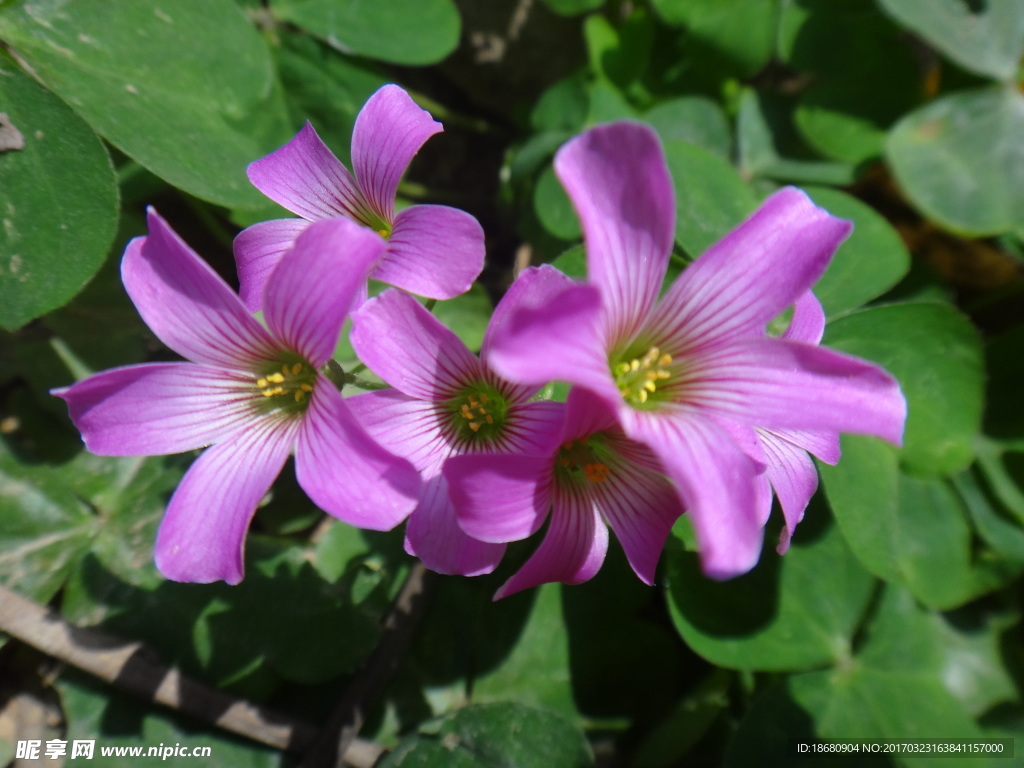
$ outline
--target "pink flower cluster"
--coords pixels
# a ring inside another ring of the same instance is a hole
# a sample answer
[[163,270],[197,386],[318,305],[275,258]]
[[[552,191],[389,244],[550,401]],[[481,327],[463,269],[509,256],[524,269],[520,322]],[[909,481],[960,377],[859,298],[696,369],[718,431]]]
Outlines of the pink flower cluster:
[[[790,187],[775,193],[748,219],[689,266],[662,295],[675,227],[675,197],[660,142],[642,123],[617,123],[593,128],[569,142],[557,154],[554,166],[582,222],[590,279],[577,283],[550,266],[525,269],[496,308],[477,356],[410,294],[445,300],[468,290],[484,265],[484,234],[473,216],[446,206],[416,205],[395,211],[398,182],[417,150],[442,127],[392,84],[373,95],[354,125],[351,173],[326,147],[309,124],[286,146],[249,166],[249,178],[262,192],[302,218],[263,222],[243,231],[234,242],[241,287],[239,296],[151,210],[148,235],[131,241],[121,262],[124,285],[141,315],[159,339],[189,362],[143,364],[105,371],[58,391],[90,451],[105,455],[171,454],[205,447],[172,497],[155,544],[156,565],[169,579],[240,582],[246,532],[257,506],[292,453],[299,484],[322,510],[354,526],[385,531],[406,520],[406,549],[435,571],[468,575],[491,572],[508,544],[547,529],[533,556],[499,589],[498,598],[547,581],[579,583],[598,572],[613,531],[637,576],[650,585],[669,530],[684,512],[691,517],[706,573],[724,579],[745,572],[757,562],[774,490],[785,519],[782,553],[818,484],[810,454],[830,464],[839,460],[839,432],[863,432],[899,444],[907,410],[897,382],[877,365],[819,347],[826,318],[810,290],[851,228]],[[390,387],[344,398],[326,372],[347,317],[354,322],[350,340],[360,359]],[[554,380],[572,385],[566,403],[537,399],[540,389]],[[768,322],[792,308],[792,320],[781,338],[767,335]],[[370,277],[396,286],[367,300],[366,281]],[[263,325],[250,313],[263,308]]]

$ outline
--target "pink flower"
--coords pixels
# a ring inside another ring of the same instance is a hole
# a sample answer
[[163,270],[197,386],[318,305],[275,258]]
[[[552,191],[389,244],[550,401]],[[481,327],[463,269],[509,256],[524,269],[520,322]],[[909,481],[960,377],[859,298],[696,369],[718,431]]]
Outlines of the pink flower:
[[[840,457],[839,433],[835,431],[816,431],[785,429],[771,430],[757,427],[756,432],[761,450],[758,458],[765,464],[765,471],[756,481],[761,485],[759,497],[763,500],[759,517],[763,525],[770,515],[772,489],[778,498],[785,522],[777,548],[778,554],[784,554],[788,549],[792,535],[818,485],[817,471],[808,453],[829,464],[836,464]],[[825,315],[820,304],[811,292],[806,292],[795,304],[791,323],[781,338],[816,345],[821,341],[825,324]]]
[[550,513],[550,522],[543,542],[525,564],[495,593],[495,600],[546,582],[582,583],[596,574],[605,559],[609,527],[615,532],[637,577],[652,585],[659,556],[674,522],[685,511],[674,488],[651,449],[627,437],[604,402],[582,389],[571,390],[564,427],[554,448],[545,455],[463,455],[448,459],[443,470],[460,526],[470,535],[483,541],[506,542],[525,538],[538,531]]
[[372,272],[372,278],[436,300],[451,298],[468,290],[483,267],[485,249],[482,229],[474,217],[460,210],[440,205],[415,205],[395,213],[395,199],[399,180],[424,141],[443,129],[397,85],[385,85],[372,96],[357,116],[352,137],[352,160],[354,175],[333,155],[308,122],[291,142],[249,166],[248,178],[265,195],[301,218],[267,221],[249,227],[237,236],[234,246],[242,300],[253,312],[260,308],[265,281],[301,231],[313,222],[343,216],[375,231],[387,240],[385,253]]
[[156,565],[170,580],[237,583],[242,579],[244,537],[257,506],[294,448],[297,480],[315,503],[335,517],[362,528],[391,529],[411,511],[418,499],[420,480],[411,465],[375,444],[353,418],[336,388],[319,371],[332,354],[349,307],[384,247],[378,236],[342,218],[309,226],[296,241],[286,263],[267,280],[264,303],[268,331],[253,318],[224,281],[150,209],[148,236],[132,240],[122,260],[122,280],[140,315],[165,345],[192,362],[143,364],[104,371],[53,394],[64,399],[89,451],[100,455],[123,456],[173,454],[211,445],[190,467],[173,496],[159,530],[155,550]]
[[558,153],[554,166],[582,221],[591,284],[569,286],[556,298],[519,307],[492,340],[491,364],[500,375],[524,384],[560,379],[587,389],[612,408],[625,435],[653,450],[692,517],[706,573],[720,579],[743,573],[755,565],[761,549],[765,493],[757,478],[765,464],[750,458],[765,453],[756,429],[825,434],[843,431],[871,434],[900,443],[907,409],[897,382],[878,366],[801,341],[766,337],[765,324],[805,294],[820,276],[851,226],[814,206],[803,193],[790,187],[773,194],[751,217],[690,265],[659,299],[673,240],[675,206],[673,189],[660,145],[654,133],[640,124],[620,123],[595,128],[568,143]]
[[367,431],[387,449],[410,460],[421,473],[425,484],[422,499],[410,517],[406,529],[406,549],[435,572],[475,575],[492,571],[503,555],[505,544],[481,542],[463,533],[456,520],[441,467],[453,456],[466,453],[544,454],[552,449],[558,437],[564,407],[557,402],[528,402],[536,387],[516,386],[494,374],[489,365],[490,336],[516,302],[520,291],[513,289],[496,308],[479,358],[412,297],[394,289],[366,302],[353,315],[352,345],[363,362],[394,389],[360,394],[347,401]]

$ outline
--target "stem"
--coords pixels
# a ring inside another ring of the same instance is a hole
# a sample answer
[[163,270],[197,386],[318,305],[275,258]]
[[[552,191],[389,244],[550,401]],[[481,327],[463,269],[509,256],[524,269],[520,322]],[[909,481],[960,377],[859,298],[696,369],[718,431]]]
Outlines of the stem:
[[380,640],[352,679],[328,720],[305,756],[299,768],[334,768],[339,765],[338,755],[343,755],[346,762],[351,762],[349,755],[354,744],[360,743],[356,737],[365,722],[367,712],[373,707],[397,671],[411,644],[414,631],[423,615],[433,583],[433,576],[420,561],[416,561],[384,621]]
[[[191,678],[160,662],[155,652],[141,643],[128,641],[98,630],[79,627],[63,619],[55,612],[0,586],[0,630],[30,646],[94,676],[113,686],[150,702],[156,702],[257,742],[282,750],[302,753],[318,738],[315,730],[310,725],[223,692]],[[372,768],[384,750],[371,741],[349,739],[344,759],[355,768]]]

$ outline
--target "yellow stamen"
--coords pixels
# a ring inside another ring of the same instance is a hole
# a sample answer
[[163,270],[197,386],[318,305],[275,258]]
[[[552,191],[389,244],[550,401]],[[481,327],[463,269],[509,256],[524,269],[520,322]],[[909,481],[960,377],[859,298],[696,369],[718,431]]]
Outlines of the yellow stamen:
[[664,381],[670,378],[671,372],[668,368],[672,362],[671,354],[662,354],[658,347],[652,346],[641,356],[617,363],[612,368],[620,392],[624,399],[636,405],[646,404],[650,397],[658,391],[658,382]]

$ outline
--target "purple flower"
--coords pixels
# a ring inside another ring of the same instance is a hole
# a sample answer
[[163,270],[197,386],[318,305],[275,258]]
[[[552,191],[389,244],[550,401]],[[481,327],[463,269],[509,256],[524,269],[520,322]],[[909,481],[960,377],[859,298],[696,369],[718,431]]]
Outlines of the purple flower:
[[489,366],[490,335],[514,307],[520,292],[513,288],[496,309],[486,333],[479,358],[412,297],[394,289],[364,303],[353,315],[352,345],[363,362],[394,389],[367,393],[347,399],[354,413],[371,435],[388,449],[409,459],[422,475],[425,487],[419,504],[410,517],[406,529],[406,548],[429,568],[442,573],[476,575],[492,571],[504,554],[504,544],[480,542],[466,535],[458,526],[441,470],[447,459],[458,454],[486,452],[544,454],[556,445],[563,413],[562,403],[527,401],[537,388],[514,385],[495,375]]
[[384,255],[371,274],[373,278],[429,298],[447,299],[467,291],[482,269],[485,249],[482,229],[474,217],[460,210],[441,205],[415,205],[395,213],[395,200],[398,184],[409,163],[426,140],[443,129],[397,85],[385,85],[371,97],[357,116],[352,137],[352,161],[354,175],[333,155],[308,122],[291,142],[249,166],[248,178],[265,195],[301,218],[267,221],[249,227],[237,236],[234,244],[242,301],[253,311],[259,309],[266,280],[300,232],[312,222],[344,216],[375,231],[388,241]]
[[604,402],[584,389],[573,388],[569,396],[563,431],[553,449],[544,455],[493,456],[476,454],[453,457],[443,466],[460,526],[470,535],[483,541],[506,542],[525,538],[538,531],[550,512],[550,522],[543,542],[525,564],[495,593],[495,600],[546,582],[581,583],[596,574],[605,559],[609,526],[619,540],[636,575],[647,584],[652,584],[658,559],[672,525],[684,510],[677,493],[651,449],[627,437]]
[[[791,537],[818,485],[817,471],[808,453],[829,464],[836,464],[840,457],[839,433],[835,431],[783,430],[756,428],[756,432],[761,450],[757,458],[765,465],[765,472],[758,477],[761,512],[758,519],[767,523],[771,507],[771,490],[777,495],[785,522],[777,549],[778,554],[784,554],[788,549]],[[820,341],[824,332],[825,318],[822,306],[809,290],[795,304],[791,323],[781,338],[817,345]]]
[[156,565],[170,580],[237,583],[242,579],[244,537],[253,514],[294,447],[297,480],[317,506],[358,527],[390,530],[417,504],[420,481],[411,465],[375,444],[353,418],[336,388],[318,372],[331,356],[351,303],[384,246],[380,237],[344,219],[311,225],[297,240],[288,262],[267,280],[264,304],[268,331],[253,318],[225,282],[150,209],[148,236],[130,241],[122,262],[122,280],[140,315],[163,343],[192,362],[142,364],[102,372],[54,393],[65,400],[88,449],[95,454],[118,456],[173,454],[211,445],[193,464],[174,493],[159,530],[155,550]]
[[497,372],[522,384],[560,379],[588,389],[614,410],[625,434],[654,451],[692,516],[706,574],[723,579],[747,571],[756,563],[761,547],[765,493],[756,478],[765,465],[751,458],[764,452],[756,429],[815,433],[854,432],[876,435],[897,444],[901,441],[906,405],[896,381],[878,366],[801,341],[766,337],[766,323],[800,298],[820,276],[851,226],[813,205],[801,191],[788,187],[772,195],[751,217],[690,265],[663,296],[659,295],[673,241],[675,202],[670,178],[657,136],[640,124],[620,123],[594,128],[561,148],[554,165],[582,221],[591,284],[570,286],[555,299],[520,307],[495,337],[490,361]]

